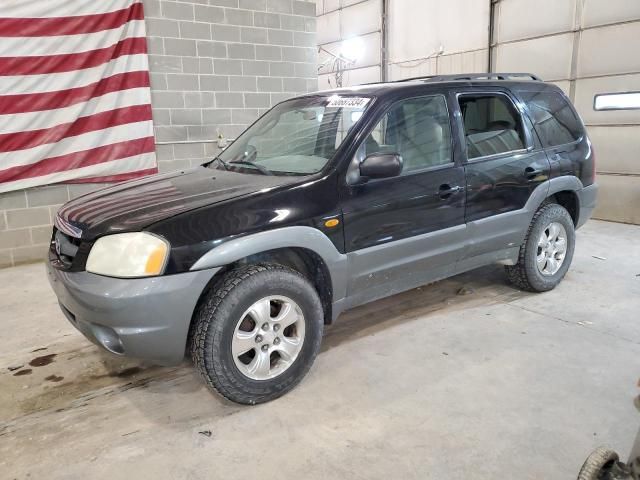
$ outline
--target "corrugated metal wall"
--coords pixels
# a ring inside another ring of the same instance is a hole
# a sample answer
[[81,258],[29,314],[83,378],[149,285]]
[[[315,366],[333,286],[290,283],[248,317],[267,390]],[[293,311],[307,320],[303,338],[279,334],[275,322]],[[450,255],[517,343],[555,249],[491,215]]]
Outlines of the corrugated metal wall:
[[389,0],[389,26],[388,30],[389,62],[389,78],[393,80],[423,75],[486,71],[488,64],[489,1],[467,0],[446,1],[440,0]]
[[638,154],[640,147],[640,110],[594,111],[593,106],[595,94],[640,90],[640,0],[538,0],[502,0],[496,3],[492,71],[531,71],[559,85],[570,96],[586,124],[596,152],[598,176],[597,180],[601,187],[598,207],[594,214],[596,218],[640,224],[640,161]]
[[338,55],[343,40],[355,37],[361,37],[363,44],[363,56],[353,64],[349,66],[343,77],[343,86],[379,81],[381,77],[382,19],[382,0],[317,0],[316,4],[317,18],[317,35],[319,46],[323,48],[319,53],[320,62],[322,66],[319,71],[318,83],[320,89],[336,88],[335,69],[331,56],[326,51]]
[[[422,75],[486,71],[488,64],[489,1],[459,0],[454,2],[439,0],[387,0],[388,9],[387,72],[390,80]],[[317,28],[319,46],[333,53],[338,53],[343,40],[358,36],[363,39],[364,55],[356,63],[347,67],[343,80],[344,86],[379,81],[383,78],[381,66],[383,0],[317,0]],[[335,69],[329,61],[319,72],[319,89],[335,88]],[[330,55],[320,51],[320,62],[330,60]]]
[[[599,204],[595,214],[596,218],[640,224],[640,115],[640,110],[614,111],[594,111],[594,94],[640,90],[640,0],[494,0],[491,71],[520,71],[531,72],[557,84],[571,97],[587,125],[596,150],[598,179],[601,189]],[[492,0],[386,0],[388,17],[387,28],[387,78],[392,80],[422,75],[487,71],[489,64],[489,34]],[[382,80],[382,24],[383,0],[317,0],[319,45],[336,54],[343,40],[361,35],[364,45],[364,56],[348,67],[342,79],[345,86]],[[330,61],[320,70],[319,88],[335,87],[335,71]],[[330,55],[320,52],[320,60],[327,60]]]

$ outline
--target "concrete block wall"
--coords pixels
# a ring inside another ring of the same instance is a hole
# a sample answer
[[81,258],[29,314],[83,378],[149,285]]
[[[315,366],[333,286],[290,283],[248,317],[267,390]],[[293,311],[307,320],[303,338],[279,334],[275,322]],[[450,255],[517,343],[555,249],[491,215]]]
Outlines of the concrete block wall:
[[51,226],[56,213],[60,206],[71,199],[94,190],[105,184],[75,184],[73,185],[57,185],[21,190],[0,194],[0,268],[27,263],[42,259],[46,254],[51,234]]
[[[317,89],[317,62],[315,4],[314,0],[144,0],[149,52],[153,109],[158,165],[161,172],[176,170],[196,165],[218,152],[214,141],[219,130],[226,138],[234,138],[260,114],[274,104],[296,94]],[[104,186],[99,184],[71,184],[42,187],[0,194],[0,268],[38,260],[44,257],[48,245],[52,221],[59,207],[66,201]]]
[[314,2],[294,0],[145,0],[152,90],[152,102],[160,171],[174,170],[195,165],[212,156],[217,149],[212,141],[220,131],[226,138],[234,138],[270,106],[296,94],[316,89],[317,63],[315,6]]

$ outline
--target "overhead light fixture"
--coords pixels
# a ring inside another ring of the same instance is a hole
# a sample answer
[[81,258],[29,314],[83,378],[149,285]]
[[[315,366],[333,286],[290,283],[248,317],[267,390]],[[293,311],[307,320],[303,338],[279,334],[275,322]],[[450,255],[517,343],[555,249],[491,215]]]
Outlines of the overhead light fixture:
[[364,42],[361,37],[354,37],[343,41],[340,51],[341,56],[347,60],[355,63],[363,57],[365,50],[365,46]]

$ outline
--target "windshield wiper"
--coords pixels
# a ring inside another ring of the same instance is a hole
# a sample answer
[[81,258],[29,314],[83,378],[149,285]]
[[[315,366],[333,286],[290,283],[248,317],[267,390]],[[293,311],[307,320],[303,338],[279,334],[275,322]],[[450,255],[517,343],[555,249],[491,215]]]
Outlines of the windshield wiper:
[[202,166],[206,167],[210,167],[211,166],[213,162],[217,161],[219,164],[223,166],[224,170],[229,170],[229,166],[227,162],[223,161],[220,157],[217,156],[212,159],[202,164]]
[[229,170],[228,163],[223,160],[219,157],[215,157],[214,160],[218,161],[223,167],[225,170]]
[[257,170],[264,175],[270,176],[274,174],[271,171],[267,169],[263,166],[247,160],[239,160],[237,161],[233,161],[226,165],[232,166],[235,165],[247,165],[253,167]]

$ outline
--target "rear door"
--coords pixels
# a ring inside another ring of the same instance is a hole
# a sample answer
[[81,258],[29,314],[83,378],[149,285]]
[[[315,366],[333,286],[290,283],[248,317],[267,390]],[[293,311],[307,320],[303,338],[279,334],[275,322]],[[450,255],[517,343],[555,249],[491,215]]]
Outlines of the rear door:
[[[341,199],[344,216],[345,246],[349,256],[350,281],[347,288],[352,304],[357,304],[420,285],[431,279],[446,276],[452,273],[463,247],[464,233],[464,168],[454,160],[451,123],[445,94],[434,94],[398,100],[386,111],[363,142],[353,160],[341,193]],[[361,184],[350,179],[358,170],[358,165],[365,157],[375,153],[397,153],[403,157],[403,170],[401,176],[374,180]]]
[[522,209],[535,189],[549,178],[549,162],[543,149],[535,136],[530,122],[524,113],[524,108],[507,90],[496,88],[471,88],[458,91],[457,97],[459,141],[465,146],[465,170],[467,195],[465,217],[470,239],[465,258],[479,257],[478,264],[486,263],[484,257],[518,247],[530,220]]

